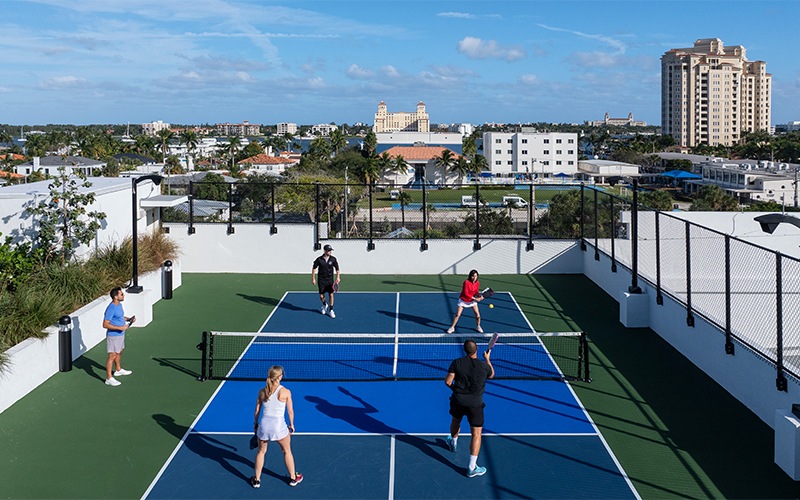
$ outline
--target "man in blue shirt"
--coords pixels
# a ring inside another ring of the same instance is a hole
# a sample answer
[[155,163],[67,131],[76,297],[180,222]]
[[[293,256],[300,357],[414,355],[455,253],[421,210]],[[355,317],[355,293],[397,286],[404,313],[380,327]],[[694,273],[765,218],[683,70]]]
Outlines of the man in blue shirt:
[[[124,293],[121,288],[117,287],[110,291],[111,302],[106,309],[104,315],[103,326],[107,331],[107,348],[108,356],[106,364],[106,368],[107,376],[105,384],[111,386],[118,386],[122,384],[114,377],[132,374],[132,371],[121,368],[121,356],[124,346],[125,332],[135,320],[135,316],[129,317],[124,316],[124,311],[121,303],[124,299]],[[112,373],[112,368],[115,364],[117,370]]]

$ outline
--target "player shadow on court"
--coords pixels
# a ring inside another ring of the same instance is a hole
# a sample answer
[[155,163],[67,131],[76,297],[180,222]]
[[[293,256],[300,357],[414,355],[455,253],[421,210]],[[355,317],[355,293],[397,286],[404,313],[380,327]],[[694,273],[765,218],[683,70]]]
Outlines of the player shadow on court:
[[[162,414],[154,414],[153,419],[165,430],[180,440],[184,438],[184,447],[199,457],[213,460],[229,473],[243,481],[248,481],[255,465],[253,460],[246,458],[238,452],[238,448],[225,443],[205,434],[195,433],[186,435],[187,427],[176,423],[172,417]],[[282,476],[265,468],[263,472],[275,478],[283,480]],[[237,463],[246,466],[247,473],[240,472],[241,466],[237,467]],[[250,437],[242,437],[243,442]],[[243,445],[242,449],[249,449]]]
[[73,361],[73,366],[86,372],[90,377],[105,381],[106,377],[106,367],[84,355],[79,357]]
[[400,321],[409,322],[436,329],[436,330],[447,329],[450,325],[449,318],[447,322],[435,321],[428,317],[415,315],[406,313],[396,313],[393,311],[378,310],[377,312],[386,316],[393,320],[397,317]]
[[305,396],[306,400],[316,405],[317,410],[331,418],[344,421],[360,429],[364,432],[389,436],[394,435],[396,440],[410,445],[416,448],[426,455],[436,460],[460,474],[464,474],[464,469],[457,466],[441,454],[440,450],[444,451],[448,449],[444,439],[440,438],[421,437],[406,434],[401,430],[390,426],[370,415],[378,412],[378,409],[340,385],[338,390],[355,401],[361,406],[337,405],[317,396]]
[[275,306],[279,304],[282,309],[287,309],[293,311],[302,311],[319,313],[319,308],[318,304],[314,307],[303,307],[293,303],[290,300],[286,299],[281,302],[280,300],[268,297],[256,296],[248,295],[239,293],[237,295],[247,300],[260,304]]

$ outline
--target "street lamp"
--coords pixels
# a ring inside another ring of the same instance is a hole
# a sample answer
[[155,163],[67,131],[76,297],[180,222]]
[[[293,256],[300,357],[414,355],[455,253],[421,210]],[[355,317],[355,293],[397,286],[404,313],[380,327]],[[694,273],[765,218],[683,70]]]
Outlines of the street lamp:
[[772,213],[759,216],[754,218],[760,225],[763,232],[772,234],[780,223],[787,223],[800,228],[800,219],[784,214]]
[[137,186],[140,183],[148,180],[159,186],[163,179],[162,176],[153,174],[132,178],[132,237],[133,241],[132,256],[132,275],[131,286],[125,291],[134,294],[143,292],[143,287],[138,285],[138,237],[137,218],[138,214],[137,199]]
[[620,182],[627,182],[632,184],[633,194],[631,226],[631,243],[632,263],[631,267],[632,275],[631,285],[628,290],[630,294],[641,294],[642,290],[638,285],[638,178],[634,177],[617,176],[613,176],[608,178],[609,183],[613,186]]

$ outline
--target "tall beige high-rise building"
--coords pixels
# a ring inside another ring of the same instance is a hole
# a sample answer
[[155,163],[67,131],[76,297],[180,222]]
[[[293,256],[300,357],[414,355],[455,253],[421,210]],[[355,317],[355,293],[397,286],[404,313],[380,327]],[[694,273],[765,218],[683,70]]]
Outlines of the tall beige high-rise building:
[[740,45],[725,47],[719,38],[698,39],[692,48],[671,49],[662,56],[662,133],[672,135],[679,146],[691,147],[704,143],[711,145],[733,145],[740,141],[743,133],[769,129],[771,120],[771,74],[766,72],[766,61],[747,61],[745,48]]
[[388,132],[430,132],[430,120],[424,103],[421,100],[417,105],[416,112],[388,112],[386,103],[382,100],[378,106],[378,110],[375,116],[373,130],[375,133]]

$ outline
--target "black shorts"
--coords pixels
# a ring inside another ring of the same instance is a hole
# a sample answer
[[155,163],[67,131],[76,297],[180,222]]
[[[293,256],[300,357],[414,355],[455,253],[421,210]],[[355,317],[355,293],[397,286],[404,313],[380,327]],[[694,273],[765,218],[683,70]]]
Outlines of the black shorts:
[[451,398],[450,403],[450,415],[455,419],[460,420],[466,415],[468,422],[471,427],[483,427],[484,423],[484,411],[485,403],[478,407],[467,407],[454,402]]
[[334,293],[333,288],[333,282],[328,282],[318,281],[318,285],[319,293],[322,294],[327,293],[331,294]]

